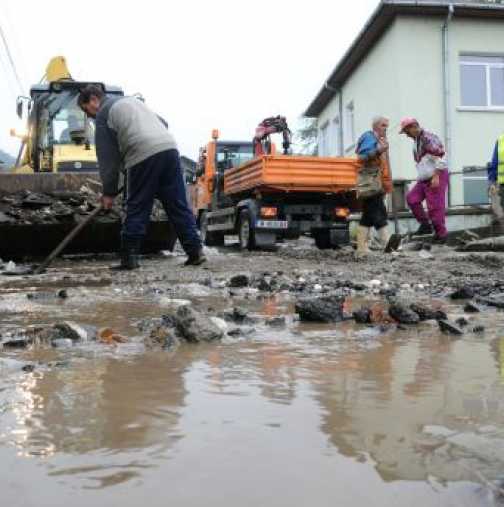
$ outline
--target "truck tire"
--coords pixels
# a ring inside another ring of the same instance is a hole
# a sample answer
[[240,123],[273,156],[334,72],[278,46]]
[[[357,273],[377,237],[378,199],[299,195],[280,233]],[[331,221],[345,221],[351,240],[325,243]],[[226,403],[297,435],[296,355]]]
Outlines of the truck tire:
[[331,249],[332,248],[330,232],[329,230],[322,230],[314,233],[313,234],[315,241],[316,247],[321,250]]
[[239,223],[238,233],[239,237],[239,245],[241,250],[246,250],[244,249],[252,250],[256,247],[255,238],[255,232],[252,227],[252,222],[250,212],[246,210],[242,210],[240,214]]
[[203,212],[200,218],[200,231],[201,239],[204,245],[212,247],[215,246],[224,246],[224,234],[218,232],[208,231],[208,219],[207,212]]

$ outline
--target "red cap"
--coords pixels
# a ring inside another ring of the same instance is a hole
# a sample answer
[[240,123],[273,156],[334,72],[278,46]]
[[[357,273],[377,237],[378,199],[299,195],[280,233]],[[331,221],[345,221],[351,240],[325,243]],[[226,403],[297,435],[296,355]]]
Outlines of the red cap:
[[401,128],[399,133],[402,134],[405,132],[405,129],[413,125],[419,125],[419,123],[415,118],[411,117],[406,117],[401,120],[400,126]]

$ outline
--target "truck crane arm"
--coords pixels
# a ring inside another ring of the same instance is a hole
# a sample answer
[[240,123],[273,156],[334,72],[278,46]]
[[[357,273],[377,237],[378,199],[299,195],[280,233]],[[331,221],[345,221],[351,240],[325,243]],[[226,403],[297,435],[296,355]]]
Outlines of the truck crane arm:
[[291,144],[291,132],[289,128],[285,117],[279,115],[275,117],[269,117],[263,120],[257,127],[253,141],[255,157],[267,154],[271,154],[271,134],[277,133],[281,133],[283,137],[283,141],[282,146],[284,155],[288,155]]

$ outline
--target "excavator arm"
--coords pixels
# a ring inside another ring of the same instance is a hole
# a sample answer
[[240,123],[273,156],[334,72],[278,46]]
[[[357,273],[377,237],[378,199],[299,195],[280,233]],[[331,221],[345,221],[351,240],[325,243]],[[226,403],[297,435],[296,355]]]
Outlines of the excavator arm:
[[267,154],[271,154],[271,134],[277,133],[281,133],[283,137],[283,141],[282,146],[284,155],[288,155],[291,144],[291,132],[289,128],[285,117],[279,115],[277,116],[264,119],[257,127],[253,141],[255,157]]

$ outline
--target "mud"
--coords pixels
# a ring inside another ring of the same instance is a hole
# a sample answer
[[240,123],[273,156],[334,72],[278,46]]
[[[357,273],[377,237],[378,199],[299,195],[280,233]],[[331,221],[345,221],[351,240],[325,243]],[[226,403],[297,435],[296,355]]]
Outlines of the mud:
[[[111,258],[63,259],[45,274],[35,277],[0,277],[0,341],[23,339],[28,329],[50,329],[48,341],[32,341],[22,348],[0,348],[0,458],[7,473],[0,481],[1,499],[11,506],[71,505],[176,506],[226,505],[479,506],[501,505],[498,495],[504,462],[504,313],[495,304],[504,292],[503,254],[458,253],[447,247],[432,247],[430,260],[413,250],[384,258],[377,254],[358,261],[350,250],[319,252],[303,241],[282,245],[277,253],[239,253],[233,244],[210,252],[206,268],[182,268],[182,254],[146,257],[139,272],[112,274],[107,270]],[[327,323],[301,321],[295,309],[301,300],[332,300],[342,318]],[[466,321],[460,336],[451,337],[438,329],[444,317],[454,326],[462,316]],[[394,306],[415,321],[403,326],[388,313]],[[471,301],[449,297],[466,286],[473,290]],[[206,332],[212,342],[193,340]],[[63,288],[67,297],[57,297]]]

